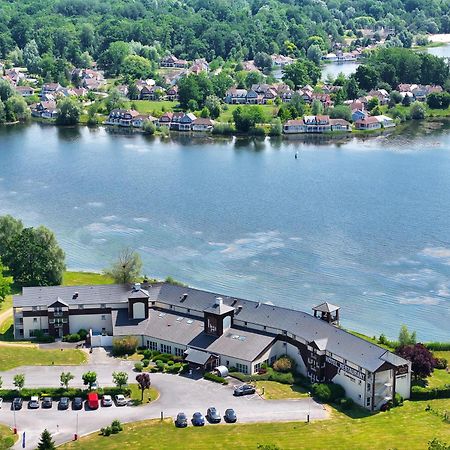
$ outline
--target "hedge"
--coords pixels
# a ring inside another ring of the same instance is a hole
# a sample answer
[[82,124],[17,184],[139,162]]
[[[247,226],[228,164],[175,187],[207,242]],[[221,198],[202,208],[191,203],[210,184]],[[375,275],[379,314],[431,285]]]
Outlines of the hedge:
[[413,386],[411,390],[411,400],[427,400],[443,398],[450,398],[450,385],[446,385],[438,388],[426,388],[418,386]]
[[345,389],[341,385],[333,383],[316,383],[312,385],[312,389],[313,395],[323,402],[334,402],[345,397]]
[[426,348],[427,348],[432,351],[450,351],[450,342],[430,342],[424,344]]
[[224,378],[208,372],[204,374],[204,379],[218,383],[224,384],[228,384],[228,381]]
[[[73,398],[76,397],[81,397],[85,399],[90,391],[77,388],[71,388],[67,389],[63,388],[23,388],[20,392],[14,389],[6,389],[0,390],[0,395],[4,400],[9,401],[16,397],[21,397],[26,400],[32,396],[36,396],[40,397],[50,396],[55,399],[63,397]],[[123,394],[127,396],[131,395],[131,389],[125,388],[120,389],[116,387],[104,387],[106,388],[101,388],[96,391],[99,396],[104,395],[109,395],[114,396],[118,394]]]

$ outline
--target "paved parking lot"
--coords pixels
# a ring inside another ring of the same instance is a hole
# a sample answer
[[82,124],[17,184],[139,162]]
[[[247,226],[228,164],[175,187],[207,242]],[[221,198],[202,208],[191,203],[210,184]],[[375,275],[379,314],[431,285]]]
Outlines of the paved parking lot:
[[[227,387],[201,379],[195,380],[188,377],[157,373],[151,375],[153,385],[160,393],[159,399],[147,405],[136,407],[131,406],[117,407],[101,407],[97,410],[74,411],[70,409],[65,411],[58,411],[56,401],[51,409],[28,410],[25,402],[23,409],[15,413],[16,424],[20,434],[26,432],[26,449],[35,448],[42,430],[46,428],[54,434],[54,439],[58,444],[72,439],[78,427],[78,434],[83,435],[93,432],[109,424],[116,418],[124,422],[129,422],[160,417],[162,411],[164,417],[175,417],[178,412],[183,411],[190,418],[194,412],[199,411],[205,414],[208,407],[215,406],[222,415],[227,408],[235,409],[239,422],[304,421],[310,412],[311,420],[328,418],[328,414],[324,407],[310,399],[288,400],[263,400],[257,395],[238,397],[232,395],[233,381]],[[89,370],[97,371],[100,386],[112,385],[111,372],[121,370],[129,372],[129,382],[133,381],[136,375],[132,362],[111,360],[102,364],[90,364],[86,366],[70,367],[24,367],[1,373],[4,388],[12,387],[12,377],[17,373],[25,373],[27,387],[50,386],[58,386],[60,373],[64,371],[71,371],[76,377],[70,386],[82,386],[81,374]],[[14,426],[14,414],[10,407],[10,403],[5,402],[0,412],[0,422]],[[15,448],[22,448],[20,440]],[[223,426],[233,426],[231,423]]]

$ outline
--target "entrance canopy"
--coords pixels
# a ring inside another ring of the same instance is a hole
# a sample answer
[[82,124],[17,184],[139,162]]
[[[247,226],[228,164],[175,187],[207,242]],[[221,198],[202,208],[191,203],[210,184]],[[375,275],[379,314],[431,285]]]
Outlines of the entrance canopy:
[[185,361],[190,363],[199,365],[204,366],[208,361],[211,358],[212,354],[207,352],[202,351],[193,349],[189,349],[186,351],[187,355],[185,358]]

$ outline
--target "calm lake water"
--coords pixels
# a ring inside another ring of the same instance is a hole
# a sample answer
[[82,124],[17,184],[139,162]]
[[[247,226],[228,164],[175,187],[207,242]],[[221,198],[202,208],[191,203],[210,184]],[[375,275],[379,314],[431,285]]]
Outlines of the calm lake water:
[[194,286],[232,295],[308,310],[325,299],[342,306],[343,325],[372,334],[384,332],[395,338],[401,323],[407,323],[423,339],[450,340],[450,124],[413,125],[404,134],[356,139],[301,139],[286,141],[220,140],[183,136],[164,141],[139,135],[121,135],[102,129],[66,129],[37,124],[0,128],[0,213],[21,217],[27,225],[44,224],[54,230],[67,255],[67,266],[74,269],[100,270],[109,264],[121,247],[130,246],[140,251],[147,275],[161,277],[171,275]]

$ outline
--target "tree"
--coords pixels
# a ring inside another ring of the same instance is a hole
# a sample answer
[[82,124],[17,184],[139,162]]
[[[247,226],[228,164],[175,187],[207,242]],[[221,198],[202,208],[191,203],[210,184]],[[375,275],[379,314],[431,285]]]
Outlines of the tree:
[[416,379],[426,378],[426,377],[430,376],[433,371],[435,364],[435,360],[431,352],[422,344],[418,343],[413,345],[407,345],[399,348],[396,353],[400,356],[412,362],[412,370]]
[[370,111],[376,107],[377,106],[379,106],[379,99],[377,97],[373,97],[369,99],[367,103],[367,109]]
[[65,271],[65,255],[63,251],[59,246],[54,233],[45,227],[41,226],[36,228],[24,228],[19,235],[15,237],[9,248],[6,258],[7,263],[14,280],[24,286],[36,286],[57,285],[61,284],[64,271]]
[[7,81],[3,79],[0,79],[0,100],[5,103],[7,100],[15,94],[14,90],[11,84]]
[[426,109],[424,104],[420,102],[416,101],[412,105],[410,109],[411,118],[415,120],[420,120],[425,118],[426,116]]
[[118,109],[122,108],[125,104],[126,100],[122,94],[116,89],[112,89],[109,93],[108,97],[106,98],[105,105],[108,113],[109,113],[114,109]]
[[54,442],[50,433],[46,428],[41,434],[41,438],[38,444],[37,449],[38,450],[56,450],[56,447]]
[[350,76],[347,82],[345,83],[344,88],[347,94],[348,99],[352,100],[358,98],[359,90],[358,84],[354,76]]
[[60,376],[60,380],[61,386],[64,386],[66,390],[67,389],[68,389],[70,381],[71,381],[75,378],[73,374],[69,372],[62,372]]
[[402,43],[403,47],[406,48],[411,48],[413,41],[413,34],[410,32],[406,30],[403,30],[403,31],[399,33],[398,37]]
[[23,50],[23,55],[24,63],[29,71],[36,74],[39,73],[41,59],[39,53],[38,47],[35,40],[33,39],[28,42],[25,46]]
[[5,297],[11,293],[11,286],[13,282],[13,278],[4,275],[4,272],[8,270],[8,268],[4,266],[3,266],[1,258],[0,259],[0,305],[5,299]]
[[127,385],[128,381],[128,374],[125,372],[113,372],[112,376],[114,382],[117,387],[117,388],[121,389]]
[[219,98],[217,96],[213,95],[209,95],[205,100],[205,107],[209,110],[211,119],[215,119],[220,116],[221,112],[221,102]]
[[137,252],[133,251],[129,248],[125,248],[120,252],[116,261],[115,260],[109,269],[105,270],[105,274],[109,275],[116,283],[123,284],[130,283],[137,279],[141,275],[142,269],[142,261],[140,256]]
[[147,79],[151,75],[152,69],[151,64],[149,60],[141,56],[135,55],[127,55],[124,59],[120,67],[120,71],[126,81],[129,81],[139,79]]
[[247,133],[250,129],[255,127],[257,123],[262,123],[264,119],[263,111],[260,106],[249,106],[245,107],[239,106],[233,111],[233,117],[237,131]]
[[448,445],[444,442],[436,438],[433,438],[432,440],[428,442],[428,450],[450,450],[450,445]]
[[17,95],[13,95],[6,101],[5,106],[7,119],[11,121],[16,121],[18,120],[23,121],[29,119],[30,115],[30,111],[26,102],[23,98]]
[[270,71],[272,67],[273,63],[270,55],[264,52],[259,52],[255,54],[254,61],[255,65],[259,68],[264,71]]
[[101,56],[99,60],[100,65],[107,71],[107,73],[114,76],[119,74],[121,66],[127,56],[130,55],[130,45],[123,41],[117,41],[111,43],[108,48]]
[[88,389],[92,389],[92,385],[97,381],[97,373],[93,371],[88,371],[82,375],[82,378],[84,385],[88,385]]
[[55,122],[60,125],[74,125],[78,123],[80,118],[80,108],[76,100],[70,97],[62,98],[58,103],[59,114]]
[[25,382],[25,375],[23,374],[15,374],[13,378],[13,384],[17,389],[19,391],[24,388]]
[[409,331],[406,325],[402,325],[400,330],[398,339],[399,345],[399,347],[403,347],[408,345],[412,345],[416,343],[415,336],[415,332],[411,333]]
[[319,65],[321,61],[322,57],[322,51],[319,45],[317,44],[311,44],[307,51],[307,57],[316,64]]
[[309,60],[298,60],[294,63],[288,65],[283,68],[283,81],[291,81],[296,88],[303,86],[307,84],[316,84],[321,75],[321,71],[319,67],[313,62]]
[[355,78],[361,88],[368,91],[374,89],[378,83],[379,77],[378,72],[372,67],[368,65],[360,65],[357,69],[355,73]]
[[319,99],[314,99],[311,106],[311,111],[313,115],[319,115],[323,113],[323,106]]
[[412,102],[411,97],[407,95],[405,95],[402,100],[402,105],[405,106],[410,106]]
[[402,99],[401,93],[395,90],[390,93],[390,100],[395,104],[401,103]]
[[145,372],[141,373],[136,376],[136,381],[138,382],[138,386],[141,391],[141,403],[143,400],[144,396],[144,392],[145,390],[150,388],[151,386],[151,382],[149,373]]
[[156,127],[154,123],[149,120],[145,120],[143,123],[143,132],[148,135],[152,135],[155,133],[156,129]]
[[23,229],[23,224],[21,220],[15,218],[10,215],[6,215],[4,216],[0,216],[0,257],[6,262],[5,256],[9,253],[10,247],[12,243],[15,239],[20,234]]
[[350,107],[345,105],[338,105],[331,109],[330,114],[330,118],[337,119],[343,119],[347,121],[351,121],[352,115],[352,113]]

